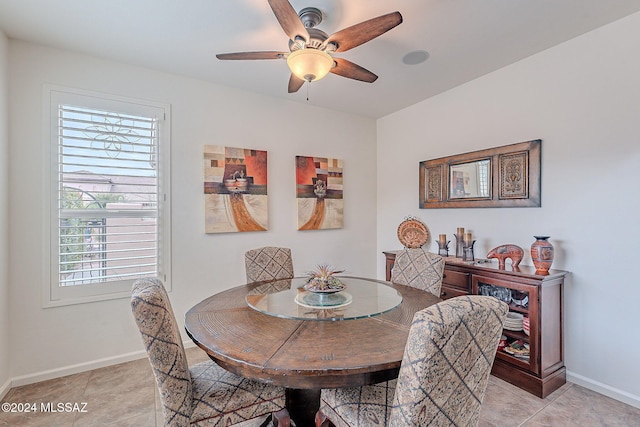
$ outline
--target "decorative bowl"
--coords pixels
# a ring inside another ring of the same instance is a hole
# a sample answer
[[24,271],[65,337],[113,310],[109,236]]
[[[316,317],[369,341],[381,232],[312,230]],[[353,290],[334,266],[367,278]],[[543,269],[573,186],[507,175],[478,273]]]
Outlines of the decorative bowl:
[[309,292],[327,294],[336,293],[346,289],[346,285],[345,285],[336,278],[332,278],[334,279],[330,285],[325,281],[317,279],[310,279],[310,281],[304,285],[304,289]]

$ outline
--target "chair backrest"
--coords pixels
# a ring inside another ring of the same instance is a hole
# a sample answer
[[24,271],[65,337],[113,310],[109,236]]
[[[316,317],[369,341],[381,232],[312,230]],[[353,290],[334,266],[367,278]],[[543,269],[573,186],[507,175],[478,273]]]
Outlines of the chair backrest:
[[245,253],[245,262],[247,281],[250,283],[259,281],[294,278],[294,273],[291,252],[290,248],[285,248],[269,246],[250,250]]
[[391,282],[394,283],[409,286],[427,291],[439,297],[440,295],[444,270],[444,259],[439,255],[418,248],[416,249],[406,249],[397,253],[391,273]]
[[152,278],[138,279],[133,285],[131,300],[132,312],[141,334],[154,374],[161,398],[166,427],[188,426],[192,412],[192,384],[187,361],[178,326],[165,289],[160,280]]
[[508,310],[508,305],[492,297],[475,295],[452,298],[417,312],[414,316],[400,370],[389,422],[390,426],[426,425],[433,426],[477,426],[482,402]]

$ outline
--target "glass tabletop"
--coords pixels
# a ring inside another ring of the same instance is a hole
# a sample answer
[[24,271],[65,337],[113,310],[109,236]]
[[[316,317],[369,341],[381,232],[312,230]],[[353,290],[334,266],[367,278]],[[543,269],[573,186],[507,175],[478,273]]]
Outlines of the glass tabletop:
[[343,291],[332,293],[317,293],[304,290],[307,278],[298,278],[279,280],[260,285],[248,293],[245,299],[248,305],[259,312],[278,317],[294,319],[317,320],[342,320],[355,319],[374,316],[384,313],[398,306],[402,301],[402,295],[394,288],[378,281],[369,279],[337,276],[346,287]]

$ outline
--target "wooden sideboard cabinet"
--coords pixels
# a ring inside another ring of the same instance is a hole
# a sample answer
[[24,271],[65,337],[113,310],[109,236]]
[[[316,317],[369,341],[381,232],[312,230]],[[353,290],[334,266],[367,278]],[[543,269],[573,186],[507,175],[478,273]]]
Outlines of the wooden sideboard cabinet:
[[[520,313],[529,318],[530,325],[529,336],[522,331],[502,330],[509,343],[518,340],[528,344],[530,353],[528,358],[518,358],[501,350],[497,352],[492,370],[492,374],[541,398],[545,397],[566,383],[566,370],[563,360],[563,283],[567,272],[559,270],[550,270],[548,275],[537,275],[534,267],[521,266],[514,271],[509,264],[503,271],[499,269],[496,263],[469,263],[457,258],[446,257],[441,296],[444,299],[467,294],[489,294],[493,291],[507,289],[510,294],[521,302],[519,306],[513,301],[509,303],[510,311]],[[397,251],[385,251],[386,265],[386,281],[391,280],[391,272]],[[522,303],[526,296],[528,302]]]

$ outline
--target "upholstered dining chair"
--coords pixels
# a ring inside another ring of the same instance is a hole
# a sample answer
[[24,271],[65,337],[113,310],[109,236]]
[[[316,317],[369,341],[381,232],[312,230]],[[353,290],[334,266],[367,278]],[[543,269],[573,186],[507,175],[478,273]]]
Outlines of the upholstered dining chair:
[[492,297],[472,295],[452,298],[417,312],[413,319],[398,378],[394,380],[357,388],[322,389],[320,409],[316,415],[316,426],[334,425],[339,427],[374,426],[475,426],[478,422],[480,410],[508,308],[507,304]]
[[294,274],[291,250],[287,248],[269,246],[249,250],[245,254],[245,262],[247,281],[250,283],[259,281],[294,278]]
[[163,407],[164,425],[172,427],[193,426],[224,426],[237,424],[263,417],[265,426],[270,422],[274,425],[289,427],[289,415],[285,408],[285,392],[283,388],[256,382],[228,372],[211,361],[197,364],[189,368],[177,323],[165,289],[160,279],[138,279],[133,285],[131,300],[132,311],[142,337],[153,371]]
[[415,249],[411,248],[407,248],[397,253],[391,273],[391,282],[394,283],[409,286],[427,291],[439,297],[440,297],[445,262],[442,256],[428,252],[420,248]]

